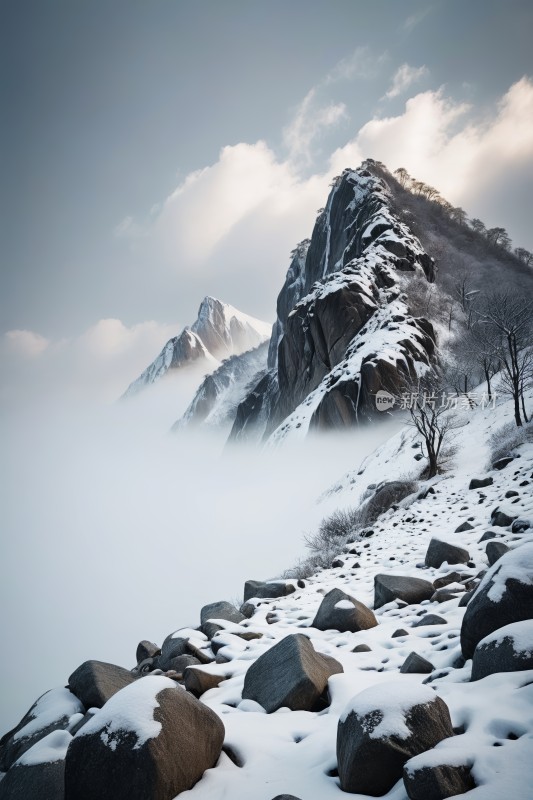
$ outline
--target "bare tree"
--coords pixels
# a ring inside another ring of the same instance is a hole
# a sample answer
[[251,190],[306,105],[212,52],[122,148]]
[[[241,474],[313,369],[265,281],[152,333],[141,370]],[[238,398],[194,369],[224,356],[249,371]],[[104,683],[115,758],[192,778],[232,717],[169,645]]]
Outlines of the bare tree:
[[428,478],[435,477],[442,466],[442,459],[444,452],[444,445],[450,442],[452,431],[461,425],[448,407],[448,400],[440,382],[435,379],[426,379],[415,386],[410,395],[409,413],[410,417],[409,424],[413,426],[421,437],[422,441],[422,451],[425,451],[428,461]]
[[[507,291],[500,293],[495,293],[487,297],[483,308],[477,311],[479,323],[490,327],[497,343],[496,348],[502,371],[502,389],[513,397],[515,422],[518,427],[522,426],[522,414],[525,410],[524,395],[525,389],[532,383],[532,367],[531,348],[533,344],[533,300],[515,291]],[[523,416],[527,421],[527,414]]]

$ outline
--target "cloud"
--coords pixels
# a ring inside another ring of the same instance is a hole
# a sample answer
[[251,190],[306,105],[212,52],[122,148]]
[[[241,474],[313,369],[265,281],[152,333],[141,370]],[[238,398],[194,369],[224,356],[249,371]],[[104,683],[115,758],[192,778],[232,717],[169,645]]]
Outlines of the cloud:
[[402,26],[403,30],[409,33],[415,28],[424,20],[427,15],[433,11],[433,7],[429,6],[407,17]]
[[[311,234],[317,209],[324,205],[331,177],[369,157],[383,161],[392,171],[402,165],[415,177],[433,185],[454,205],[462,205],[470,216],[478,216],[490,225],[505,225],[516,244],[532,249],[528,212],[529,184],[533,167],[533,83],[526,76],[509,88],[500,101],[480,115],[474,106],[450,97],[443,88],[419,93],[409,98],[400,114],[368,118],[344,145],[335,148],[322,169],[312,172],[298,153],[309,153],[318,137],[328,132],[328,143],[342,135],[338,123],[348,114],[342,103],[319,104],[316,86],[304,99],[285,136],[293,155],[279,156],[265,141],[224,146],[215,162],[186,176],[166,199],[152,209],[144,224],[134,220],[127,227],[142,231],[135,240],[139,262],[164,264],[169,277],[164,279],[180,296],[183,308],[195,308],[203,295],[213,294],[260,318],[272,321],[276,297],[288,267],[288,255],[297,242]],[[520,186],[521,200],[517,200],[517,186]]]
[[423,78],[429,75],[429,69],[425,66],[418,67],[413,67],[407,64],[404,64],[399,67],[394,76],[391,87],[381,99],[391,99],[398,96],[403,93],[411,86]]
[[162,324],[150,321],[128,326],[118,319],[102,319],[79,335],[71,338],[52,341],[33,331],[9,331],[4,335],[0,352],[0,367],[4,376],[0,401],[10,407],[34,403],[37,396],[43,401],[69,398],[76,402],[111,402],[121,395],[128,385],[157,355],[167,340],[183,327],[176,324]]
[[360,46],[350,55],[342,59],[328,72],[326,76],[318,85],[318,87],[329,86],[341,81],[352,80],[355,78],[367,79],[375,76],[381,65],[386,59],[386,54],[375,55],[368,46]]
[[302,161],[306,166],[312,162],[312,147],[316,139],[328,129],[336,125],[340,121],[348,116],[346,107],[344,103],[330,103],[321,107],[317,105],[317,91],[314,87],[308,93],[297,109],[293,119],[283,132],[283,141],[288,150],[290,161],[297,162]]
[[45,351],[51,342],[43,336],[30,330],[9,330],[3,336],[9,350],[14,354],[23,358],[35,358]]
[[435,186],[452,203],[463,206],[471,216],[478,216],[483,212],[492,216],[487,223],[507,226],[512,236],[527,247],[531,237],[522,208],[514,199],[515,187],[521,176],[531,176],[533,169],[533,81],[524,77],[511,87],[493,108],[483,116],[475,115],[473,107],[447,97],[442,89],[420,93],[406,102],[404,112],[396,116],[372,119],[363,125],[351,141],[333,153],[331,163],[337,172],[348,164],[357,164],[362,158],[371,157],[382,161],[392,170],[402,165],[415,177]]

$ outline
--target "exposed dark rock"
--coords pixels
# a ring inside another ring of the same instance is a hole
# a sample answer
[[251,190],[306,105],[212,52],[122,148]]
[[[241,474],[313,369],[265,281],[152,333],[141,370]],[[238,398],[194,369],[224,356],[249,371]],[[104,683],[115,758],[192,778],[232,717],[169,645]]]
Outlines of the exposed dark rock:
[[72,738],[71,734],[65,731],[58,730],[49,734],[27,751],[9,770],[4,778],[0,780],[0,800],[64,800],[64,782],[65,756],[68,745]]
[[[410,758],[433,747],[440,741],[453,735],[453,731],[448,708],[441,698],[430,688],[419,686],[410,695],[401,682],[396,681],[366,690],[352,700],[339,721],[337,737],[337,758],[341,790],[346,792],[377,796],[387,793],[402,776],[403,767]],[[380,736],[379,727],[382,722],[386,725],[384,734]],[[395,723],[398,730],[390,731]],[[396,714],[399,707],[404,714]]]
[[400,629],[395,630],[391,636],[391,638],[397,638],[405,636],[407,636],[409,632],[404,629],[400,628]]
[[504,497],[507,499],[520,496],[519,495],[519,493],[517,491],[513,490],[509,490],[505,493]]
[[316,652],[308,638],[302,634],[294,634],[286,637],[258,658],[247,671],[242,695],[243,699],[252,699],[262,705],[269,714],[282,707],[287,707],[293,710],[312,710],[326,688],[329,677],[333,674],[343,672],[343,668],[335,659]]
[[466,521],[460,525],[455,529],[455,533],[465,532],[473,529],[473,526],[468,522]]
[[506,466],[514,460],[514,456],[508,456],[499,459],[495,462],[492,464],[493,469],[500,470],[504,469]]
[[432,603],[433,602],[442,603],[447,601],[456,597],[458,592],[463,590],[451,590],[444,586],[443,588],[436,590],[430,599]]
[[517,517],[512,517],[496,508],[493,511],[491,515],[491,525],[501,527],[507,527],[511,525],[516,518]]
[[100,708],[118,691],[136,680],[136,676],[126,669],[109,663],[92,660],[88,660],[81,665],[69,676],[68,683],[70,689],[80,700],[86,708],[96,707]]
[[131,671],[133,675],[137,677],[148,674],[152,671],[158,668],[158,658],[147,658],[137,664]]
[[355,653],[367,652],[371,652],[371,648],[366,644],[363,643],[356,646],[352,649],[352,652]]
[[207,638],[203,632],[186,628],[181,628],[168,635],[163,642],[161,655],[159,658],[158,665],[162,670],[166,670],[170,669],[170,661],[178,656],[189,654],[198,657],[197,653],[193,653],[189,639],[193,639],[203,641],[208,644]]
[[390,602],[397,599],[402,600],[408,604],[414,604],[430,598],[434,592],[433,584],[426,580],[404,576],[384,574],[377,574],[374,579],[374,609],[377,609]]
[[415,652],[411,652],[407,657],[400,668],[400,674],[430,674],[435,668],[433,664]]
[[329,592],[322,601],[311,627],[313,627],[323,631],[333,629],[343,632],[355,632],[375,627],[378,623],[373,612],[354,598],[339,589],[335,588]]
[[500,558],[488,571],[483,580],[468,603],[461,627],[461,646],[464,658],[472,658],[477,644],[493,631],[511,623],[533,618],[533,543],[527,543],[510,551]]
[[295,587],[292,583],[278,582],[265,582],[253,580],[249,580],[245,582],[244,593],[244,603],[252,598],[277,598],[285,596],[295,592]]
[[244,602],[239,609],[245,618],[250,619],[253,615],[255,613],[256,607],[253,603],[247,602]]
[[[219,758],[224,738],[224,727],[218,716],[210,709],[167,678],[148,676],[117,693],[71,741],[67,753],[65,771],[65,800],[131,800],[136,797],[145,800],[169,800],[182,792],[192,788],[206,770],[214,766]],[[135,730],[124,726],[122,713],[125,703],[130,710],[136,708]],[[153,698],[147,704],[147,696]]]
[[205,606],[201,610],[201,625],[203,626],[210,620],[220,619],[238,624],[245,619],[245,616],[231,603],[227,601],[218,601]]
[[421,617],[412,627],[417,628],[419,627],[445,624],[448,622],[443,618],[434,614],[426,614]]
[[433,585],[436,590],[443,588],[453,583],[457,583],[469,579],[471,576],[467,573],[463,573],[454,571],[433,581]]
[[184,670],[183,676],[185,688],[196,696],[199,697],[210,689],[215,688],[226,678],[222,675],[211,673],[196,667],[189,667]]
[[467,606],[471,598],[474,593],[474,590],[472,590],[465,592],[461,597],[458,606],[459,607],[463,607]]
[[190,666],[196,666],[201,663],[198,659],[191,655],[187,654],[176,656],[168,660],[168,664],[166,667],[167,671],[173,670],[180,675]]
[[469,486],[469,490],[477,489],[482,488],[489,486],[493,484],[493,477],[487,477],[479,479],[475,478],[471,480]]
[[160,647],[156,644],[147,640],[143,640],[137,645],[136,656],[136,660],[137,664],[139,664],[146,659],[153,658],[161,653]]
[[472,672],[471,680],[475,681],[494,673],[524,670],[533,670],[533,619],[509,624],[490,634],[478,643],[473,655]]
[[512,533],[521,533],[527,530],[531,527],[531,520],[523,518],[518,518],[513,521],[511,529]]
[[478,541],[478,543],[480,543],[503,536],[504,534],[496,532],[490,531],[486,531]]
[[492,566],[500,558],[506,553],[509,552],[509,547],[502,542],[494,541],[489,541],[486,546],[486,553],[489,565]]
[[22,755],[39,741],[52,732],[66,727],[71,716],[85,711],[83,704],[68,689],[60,688],[48,691],[35,702],[17,725],[0,739],[0,772],[5,772]]
[[[469,765],[444,764],[434,765],[424,765],[424,754],[410,761],[404,766],[403,778],[406,791],[410,800],[442,800],[459,795],[474,789],[476,785],[471,773]],[[446,758],[444,751],[441,757]]]
[[436,538],[432,538],[425,556],[425,563],[427,567],[439,568],[445,561],[449,564],[468,564],[470,557],[468,551],[458,545],[449,543]]

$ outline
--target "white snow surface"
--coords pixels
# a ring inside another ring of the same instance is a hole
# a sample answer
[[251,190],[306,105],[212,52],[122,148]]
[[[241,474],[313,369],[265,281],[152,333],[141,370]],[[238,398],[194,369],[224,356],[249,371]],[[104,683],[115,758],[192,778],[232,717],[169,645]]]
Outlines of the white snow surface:
[[40,764],[60,761],[65,758],[68,746],[73,737],[68,731],[60,730],[56,730],[45,736],[29,749],[15,762],[17,765],[32,766]]
[[173,680],[164,676],[155,676],[149,675],[128,685],[111,697],[77,733],[76,737],[83,736],[100,732],[102,741],[113,750],[116,749],[118,739],[122,733],[133,733],[137,740],[133,748],[138,750],[148,739],[157,737],[162,729],[161,723],[154,719],[154,712],[158,705],[157,695],[165,689],[181,690]]
[[510,639],[513,643],[513,648],[516,653],[521,653],[530,656],[533,654],[533,620],[525,620],[513,623],[504,626],[483,638],[478,644],[478,648],[501,642],[506,639]]
[[[377,520],[372,537],[348,544],[355,553],[339,552],[344,566],[322,570],[305,579],[305,587],[286,597],[261,601],[251,619],[229,626],[216,637],[223,645],[217,654],[221,662],[198,668],[225,677],[221,684],[201,697],[221,718],[226,728],[225,742],[239,758],[239,768],[223,753],[216,767],[207,771],[195,787],[179,796],[187,800],[269,800],[278,794],[289,793],[306,800],[342,800],[345,796],[335,775],[337,725],[349,709],[384,711],[375,729],[375,736],[386,732],[405,733],[405,713],[414,703],[431,701],[437,694],[447,704],[455,730],[463,731],[417,758],[429,764],[445,763],[470,765],[477,787],[461,796],[467,800],[530,800],[533,781],[533,670],[494,674],[471,684],[471,662],[453,667],[460,655],[460,628],[465,609],[458,606],[466,581],[453,581],[457,596],[441,603],[428,601],[406,606],[394,601],[374,611],[379,625],[357,633],[315,630],[311,626],[324,594],[337,587],[372,608],[374,575],[379,572],[420,577],[432,581],[455,570],[473,578],[486,567],[485,542],[478,541],[490,525],[491,510],[502,505],[505,493],[513,487],[519,494],[505,503],[514,516],[532,516],[533,496],[527,487],[519,487],[533,472],[533,443],[523,444],[518,450],[519,457],[501,472],[488,467],[487,437],[513,417],[511,404],[503,401],[497,407],[464,412],[463,426],[458,432],[455,462],[448,472],[428,482],[419,481],[419,491]],[[318,713],[281,710],[268,715],[252,701],[241,700],[246,669],[262,654],[288,634],[306,632],[317,651],[335,657],[345,670],[329,679],[330,707]],[[354,507],[371,494],[370,485],[407,476],[417,480],[425,464],[414,459],[416,434],[407,426],[320,497],[317,520],[338,509]],[[438,570],[422,566],[431,537],[458,542],[469,551],[475,567],[442,565]],[[530,532],[515,534],[503,528],[501,540],[513,548],[516,568],[522,569],[521,553],[528,555]],[[429,675],[399,674],[399,668],[412,651],[431,661],[435,670]],[[445,618],[442,625],[413,628],[413,624],[429,612]],[[468,490],[470,479],[492,475],[494,483],[480,490]],[[384,796],[388,800],[408,800],[401,780]],[[239,628],[263,635],[247,642],[233,633]],[[459,535],[454,530],[468,519],[473,528]],[[365,643],[371,651],[354,653],[355,646]],[[434,491],[421,500],[417,495],[431,486]],[[409,632],[404,636],[391,638],[399,627]]]
[[509,579],[513,578],[526,585],[533,585],[533,542],[525,544],[519,551],[513,550],[501,557],[491,568],[484,577],[481,584],[480,589],[486,587],[492,583],[488,591],[487,596],[492,602],[496,603],[502,598],[506,591],[506,584]]
[[354,607],[354,603],[347,599],[344,599],[337,602],[334,607],[338,609],[345,610],[352,610]]
[[35,734],[64,717],[68,718],[77,713],[84,711],[82,704],[75,695],[70,692],[68,688],[61,687],[50,690],[39,698],[31,712],[33,718],[22,728],[14,735],[14,739],[18,740],[26,738]]
[[394,735],[402,739],[407,738],[412,734],[406,724],[406,717],[412,708],[419,705],[426,705],[435,701],[435,692],[429,687],[417,684],[405,685],[404,681],[391,681],[370,687],[354,697],[346,706],[340,717],[340,722],[345,723],[350,713],[356,713],[360,718],[369,715],[374,716],[374,720],[368,723],[368,730],[370,738],[386,738]]

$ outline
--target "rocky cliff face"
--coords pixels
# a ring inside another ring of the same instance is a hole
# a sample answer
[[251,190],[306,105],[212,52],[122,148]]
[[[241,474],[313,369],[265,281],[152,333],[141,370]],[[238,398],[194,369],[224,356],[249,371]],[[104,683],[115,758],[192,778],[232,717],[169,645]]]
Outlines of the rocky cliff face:
[[216,371],[205,377],[193,400],[183,415],[171,429],[176,432],[187,427],[203,425],[212,428],[231,427],[240,402],[265,374],[267,370],[268,341],[257,347],[225,360]]
[[375,415],[375,393],[379,390],[398,391],[406,377],[412,378],[429,368],[435,347],[433,327],[428,320],[411,317],[403,293],[408,277],[417,274],[433,281],[433,261],[424,251],[419,241],[390,209],[391,193],[384,180],[378,177],[370,160],[356,170],[347,170],[335,180],[325,208],[318,216],[311,239],[301,243],[296,249],[277,303],[277,316],[269,351],[269,375],[262,378],[239,407],[231,435],[232,440],[254,437],[280,440],[290,435],[304,435],[313,427],[324,429],[354,425]]
[[240,354],[259,345],[269,339],[271,331],[270,325],[247,315],[213,297],[206,297],[201,303],[196,321],[189,327],[185,327],[181,333],[168,341],[159,355],[128,388],[123,397],[131,397],[149,385],[162,378],[168,371],[186,367],[194,363],[201,365],[209,373],[217,368],[221,360]]

